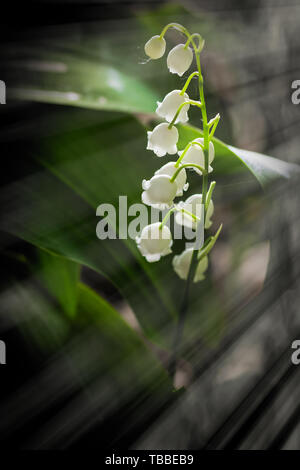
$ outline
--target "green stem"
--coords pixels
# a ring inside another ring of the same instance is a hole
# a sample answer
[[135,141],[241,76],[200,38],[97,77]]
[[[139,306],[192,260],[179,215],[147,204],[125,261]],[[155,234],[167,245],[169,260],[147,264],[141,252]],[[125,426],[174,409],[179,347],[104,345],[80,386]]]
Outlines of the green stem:
[[182,208],[177,208],[177,210],[188,215],[196,221],[201,221],[201,219],[191,212],[186,210]]
[[199,254],[198,258],[199,262],[210,252],[216,242],[219,235],[222,229],[222,226],[224,225],[221,224],[218,230],[215,235],[211,238],[210,242],[206,245],[204,249],[203,248],[199,251],[198,255]]
[[194,34],[190,35],[186,43],[184,48],[186,49],[189,45],[190,42],[193,42],[193,38],[196,37],[197,37],[198,41],[198,47],[194,50],[196,51],[194,52],[199,54],[203,48],[204,44],[204,41],[202,37],[199,33],[192,33]]
[[[209,148],[209,130],[203,85],[203,80],[200,61],[200,53],[198,50],[192,37],[190,36],[195,53],[198,72],[198,80],[199,92],[203,125],[204,150],[205,164],[205,172],[202,179],[202,202],[204,205],[204,225],[205,227],[206,209],[206,200],[208,181],[208,176],[209,158],[208,154]],[[173,345],[173,352],[170,363],[170,373],[173,378],[176,372],[177,357],[180,346],[183,333],[184,325],[189,303],[189,293],[191,281],[194,277],[198,263],[197,258],[199,250],[194,250],[191,260],[188,273],[184,295],[181,307]]]
[[[187,29],[182,25],[178,23],[168,23],[163,29],[160,35],[160,38],[163,38],[166,33],[168,29],[173,28],[184,34],[185,34],[188,39],[187,44],[186,42],[185,47],[188,47],[189,43],[191,42],[193,46],[196,55],[197,52],[199,54],[203,48],[204,44],[204,40],[203,39],[199,33],[195,33],[191,35]],[[198,37],[199,43],[198,48],[196,45],[194,41],[194,37]]]
[[165,34],[169,28],[173,28],[183,33],[189,38],[190,35],[184,26],[178,23],[168,23],[163,29],[160,35],[160,38],[163,38]]
[[[206,198],[208,182],[209,155],[209,129],[207,119],[207,115],[205,99],[204,94],[203,83],[203,79],[201,71],[200,57],[199,54],[196,54],[196,59],[197,65],[199,72],[199,89],[200,101],[202,104],[201,110],[202,114],[203,125],[204,153],[206,174],[203,174],[202,187],[202,201],[205,206],[206,203]],[[204,223],[205,225],[206,210],[204,212]]]
[[171,122],[168,127],[170,129],[171,129],[175,122],[180,112],[184,106],[188,104],[191,105],[197,106],[201,108],[201,103],[198,102],[193,100],[188,100],[190,101],[185,101],[185,102],[180,104]]
[[177,210],[176,207],[172,207],[174,208],[171,208],[163,219],[159,227],[159,228],[161,231],[163,227],[173,212]]
[[210,203],[213,191],[216,184],[216,182],[214,181],[212,182],[211,182],[207,195],[205,206],[205,209],[207,212],[209,204]]
[[210,119],[210,121],[208,123],[209,129],[216,121],[217,123],[220,119],[220,114],[218,113],[214,118]]
[[181,208],[177,206],[172,207],[165,216],[160,224],[159,228],[161,231],[164,225],[165,225],[172,213],[176,211],[185,213],[195,220],[196,221],[200,221],[201,219],[196,216],[196,215],[185,209]]
[[181,170],[188,167],[191,168],[191,167],[199,169],[202,172],[203,176],[206,172],[206,169],[199,165],[191,163],[187,163],[182,165],[178,168],[170,179],[171,184],[173,182],[174,182]]
[[[174,338],[172,350],[172,354],[169,367],[169,372],[171,377],[175,377],[177,363],[177,359],[183,333],[185,320],[188,309],[189,299],[189,294],[192,278],[192,271],[190,268],[185,286],[184,294],[182,302],[179,316]],[[191,265],[194,265],[194,262],[197,261],[197,252],[198,251],[194,250],[192,256]]]
[[176,162],[174,166],[177,168],[179,167],[179,165],[183,159],[189,149],[192,145],[196,145],[200,146],[202,150],[204,149],[203,145],[199,142],[193,141],[188,144],[187,145],[182,153]]
[[214,134],[217,127],[218,123],[220,119],[220,115],[218,114],[214,120],[212,120],[210,126],[213,125],[212,130],[210,132],[209,136],[209,140],[211,140]]
[[188,87],[191,81],[195,76],[199,76],[199,72],[198,71],[194,71],[196,72],[191,73],[187,80],[186,80],[185,84],[180,93],[180,95],[184,95],[184,94]]

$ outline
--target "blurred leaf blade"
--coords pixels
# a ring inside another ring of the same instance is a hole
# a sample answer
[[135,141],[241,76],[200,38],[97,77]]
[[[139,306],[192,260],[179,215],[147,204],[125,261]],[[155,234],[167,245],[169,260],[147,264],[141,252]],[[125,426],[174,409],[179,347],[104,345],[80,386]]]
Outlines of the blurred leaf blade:
[[[241,149],[226,144],[220,140],[214,137],[213,141],[215,149],[215,159],[213,164],[216,175],[230,173],[248,171],[255,177],[262,187],[266,187],[268,183],[272,182],[278,178],[282,178],[287,179],[292,177],[295,173],[299,173],[300,169],[299,165],[289,163],[276,158],[255,152]],[[180,125],[180,145],[184,147],[187,143],[196,138],[203,135],[202,130],[190,125]]]
[[[156,382],[168,383],[171,386],[170,380],[166,372],[158,361],[135,331],[131,328],[114,308],[104,299],[83,283],[78,283],[78,309],[84,319],[90,318],[97,326],[102,337],[102,348],[104,343],[109,342],[110,346],[102,358],[110,363],[108,370],[112,371],[111,365],[118,369],[121,368],[123,363],[128,361],[136,376],[136,380],[142,382],[144,377],[153,372],[158,375],[155,380],[153,377],[149,380],[149,384]],[[123,369],[123,375],[125,379],[128,370]]]
[[[0,425],[0,432],[13,420],[15,429],[25,425],[30,425],[56,404],[60,410],[61,405],[69,402],[73,404],[74,396],[78,399],[84,395],[86,406],[93,410],[96,419],[89,419],[89,429],[96,425],[105,427],[113,412],[123,413],[124,417],[120,426],[113,430],[114,439],[120,438],[125,433],[135,432],[143,421],[152,422],[160,411],[175,398],[171,380],[155,355],[140,337],[111,305],[83,283],[78,283],[78,316],[74,318],[63,316],[61,311],[38,286],[33,278],[29,278],[23,283],[13,281],[10,286],[14,294],[9,296],[3,312],[26,341],[30,340],[30,351],[35,353],[38,370],[21,388],[10,392],[10,403],[12,411],[7,418],[3,415]],[[83,424],[69,434],[70,427],[66,426],[66,435],[71,439],[87,430],[86,413],[79,412],[78,416]],[[26,396],[26,414],[23,407],[17,405],[20,400],[23,404]],[[47,443],[55,438],[50,430]],[[43,426],[43,437],[48,431],[47,426]],[[53,420],[59,419],[60,414],[55,414]],[[26,358],[20,365],[26,367]]]
[[[90,124],[89,120],[78,129],[70,129],[73,114],[88,115],[93,111],[79,111],[74,108],[65,108],[66,115],[58,117],[53,124],[55,131],[50,130],[50,136],[38,141],[39,153],[35,156],[39,163],[35,173],[13,184],[2,193],[6,211],[2,226],[7,231],[16,235],[37,246],[66,257],[71,260],[90,267],[108,278],[128,301],[135,313],[146,335],[161,342],[164,335],[164,343],[172,341],[168,333],[163,331],[165,326],[174,323],[176,312],[174,300],[166,291],[157,274],[163,267],[148,265],[139,252],[134,240],[109,239],[99,240],[96,234],[96,227],[99,219],[96,215],[96,208],[102,203],[111,203],[118,212],[119,195],[128,196],[128,206],[140,200],[140,178],[137,174],[148,176],[155,170],[156,159],[144,150],[144,128],[134,119],[126,116],[108,115],[99,116],[98,122]],[[162,272],[167,273],[167,265]],[[145,158],[140,157],[143,151]],[[66,132],[64,122],[67,126]]]
[[64,311],[68,316],[73,317],[76,315],[77,305],[78,284],[80,271],[80,265],[69,259],[55,254],[50,253],[44,250],[39,250],[38,254],[39,268],[39,273],[44,284],[49,291],[59,303]]
[[[39,164],[37,173],[14,184],[4,195],[3,205],[6,209],[4,225],[5,229],[37,246],[61,255],[78,263],[88,266],[107,277],[118,289],[131,306],[146,335],[168,347],[171,343],[171,331],[182,294],[182,285],[171,267],[170,256],[158,263],[147,264],[139,252],[133,239],[113,239],[99,240],[96,235],[96,227],[99,220],[96,216],[96,208],[102,203],[113,204],[118,218],[119,196],[128,196],[128,206],[140,201],[142,179],[151,177],[158,168],[158,159],[150,152],[145,150],[146,134],[144,127],[135,119],[130,116],[64,107],[48,124],[48,134],[37,141],[38,152],[34,155]],[[219,140],[215,139],[216,153],[214,164],[217,176],[234,172],[253,178],[243,161]],[[201,135],[201,131],[191,126],[180,126],[180,137],[179,148],[183,147],[185,142]]]
[[286,162],[276,158],[259,153],[238,148],[228,145],[227,148],[243,162],[255,176],[263,187],[280,177],[287,179],[291,178],[295,174],[299,174],[300,170],[299,165]]
[[22,75],[22,83],[17,79],[12,81],[10,92],[12,98],[20,100],[41,102],[103,110],[119,111],[132,113],[145,112],[154,112],[156,102],[158,98],[155,92],[138,78],[120,70],[114,66],[102,62],[95,57],[84,59],[76,50],[72,53],[56,51],[49,51],[46,57],[34,50],[31,54],[31,58],[24,62],[24,57],[21,61],[14,59],[11,68],[16,75]]

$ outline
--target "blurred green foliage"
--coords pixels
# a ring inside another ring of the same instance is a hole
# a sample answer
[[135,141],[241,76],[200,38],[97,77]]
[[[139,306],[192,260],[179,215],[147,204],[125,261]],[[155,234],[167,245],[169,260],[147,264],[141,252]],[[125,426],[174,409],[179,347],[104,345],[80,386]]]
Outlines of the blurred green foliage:
[[[146,150],[146,122],[150,128],[153,124],[156,101],[173,88],[178,88],[185,82],[167,74],[164,60],[145,64],[143,45],[149,36],[160,31],[162,26],[172,20],[183,21],[189,28],[201,27],[203,37],[210,24],[174,7],[160,10],[160,14],[140,15],[127,21],[125,26],[130,32],[104,25],[100,35],[95,25],[78,37],[72,34],[61,43],[61,38],[47,38],[47,48],[41,39],[40,48],[27,43],[17,49],[7,51],[8,62],[11,66],[14,96],[19,99],[58,104],[44,119],[44,131],[39,135],[35,134],[34,123],[30,130],[35,146],[34,158],[40,171],[12,183],[3,194],[5,214],[2,228],[41,249],[38,265],[41,279],[51,295],[55,297],[63,312],[71,319],[86,315],[96,320],[102,335],[99,339],[107,367],[111,367],[110,360],[116,364],[124,356],[129,359],[135,378],[139,377],[141,368],[154,369],[161,378],[163,370],[134,331],[109,304],[78,281],[80,265],[87,266],[108,279],[118,290],[131,307],[138,320],[144,335],[166,348],[170,347],[183,285],[171,268],[170,258],[163,259],[160,263],[147,264],[140,254],[133,240],[97,240],[95,231],[97,222],[96,207],[103,202],[117,205],[119,195],[128,195],[128,205],[140,201],[142,178],[149,178],[158,167],[158,159]],[[223,184],[232,184],[232,178],[236,178],[241,185],[254,187],[256,192],[278,177],[288,178],[299,168],[266,156],[230,147],[218,139],[214,139],[216,154],[214,165],[214,177]],[[224,324],[225,313],[222,298],[216,286],[209,279],[195,288],[187,327],[194,340],[200,334],[199,323],[206,338],[213,329],[212,340],[219,337]],[[201,136],[201,130],[194,125],[179,126],[181,150],[191,139]],[[169,43],[175,42],[174,36],[170,34]],[[192,185],[196,184],[192,176]],[[215,192],[218,200],[218,188]]]

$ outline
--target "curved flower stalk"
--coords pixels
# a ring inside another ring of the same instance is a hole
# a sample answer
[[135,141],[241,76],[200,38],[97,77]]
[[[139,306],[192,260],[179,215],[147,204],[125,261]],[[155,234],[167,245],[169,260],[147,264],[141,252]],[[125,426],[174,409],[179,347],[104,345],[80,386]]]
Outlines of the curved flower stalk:
[[[183,151],[179,151],[178,154],[180,157],[177,162],[178,167],[180,163],[185,164],[189,163],[205,167],[204,144],[203,138],[199,138],[189,143]],[[215,152],[214,151],[214,146],[212,141],[209,142],[208,162],[209,164],[208,171],[210,174],[213,170],[211,164],[214,159]],[[200,175],[203,173],[195,167],[195,171]]]
[[[181,225],[184,225],[190,228],[195,229],[197,223],[192,216],[193,215],[197,216],[201,222],[202,194],[195,194],[187,198],[185,202],[181,201],[178,205],[179,209],[184,209],[184,211],[180,210],[177,213],[175,217],[176,222]],[[207,208],[204,227],[207,229],[213,224],[211,218],[213,214],[214,210],[213,200],[210,200]]]
[[[204,41],[200,34],[196,33],[191,34],[185,27],[177,23],[170,23],[164,27],[160,34],[149,39],[145,46],[145,52],[152,59],[159,59],[164,55],[166,47],[165,35],[170,28],[177,30],[186,37],[186,42],[177,45],[170,50],[167,57],[167,66],[170,72],[181,76],[186,73],[195,58],[196,70],[192,71],[181,90],[176,89],[168,93],[161,102],[157,102],[156,114],[166,121],[156,126],[152,131],[148,131],[148,140],[147,149],[151,150],[159,157],[163,157],[167,154],[173,155],[178,153],[177,161],[171,161],[162,166],[149,181],[143,180],[142,202],[161,210],[170,208],[162,221],[145,227],[137,241],[140,252],[150,262],[159,261],[160,257],[171,253],[172,238],[170,230],[164,225],[174,211],[176,223],[198,230],[201,226],[205,231],[211,227],[214,208],[212,197],[215,181],[208,186],[208,175],[213,172],[213,163],[215,156],[215,151],[212,139],[220,119],[219,113],[208,121],[204,91],[200,57],[201,52],[204,46]],[[177,356],[184,324],[185,315],[188,309],[189,290],[191,282],[198,282],[204,279],[209,264],[208,256],[216,241],[222,228],[222,224],[215,235],[207,238],[201,248],[195,243],[193,248],[189,248],[174,256],[172,263],[174,270],[180,278],[186,281],[182,304],[175,336],[173,354],[170,366],[171,376],[175,373]],[[188,122],[188,111],[191,106],[197,106],[201,113],[201,120],[203,127],[202,136],[191,141],[185,148],[178,151],[177,147],[179,136],[176,124]],[[199,177],[200,189],[197,194],[190,195],[185,201],[174,203],[175,198],[181,196],[188,188],[188,170],[194,170]],[[197,77],[199,95],[195,100],[191,99],[187,93],[190,82]]]
[[[182,196],[184,191],[188,191],[187,190],[189,186],[189,183],[187,183],[187,175],[185,170],[184,168],[176,178],[176,182],[177,188],[176,196]],[[171,161],[163,166],[158,170],[155,173],[155,175],[166,175],[170,177],[173,177],[177,169],[176,164],[176,162]]]

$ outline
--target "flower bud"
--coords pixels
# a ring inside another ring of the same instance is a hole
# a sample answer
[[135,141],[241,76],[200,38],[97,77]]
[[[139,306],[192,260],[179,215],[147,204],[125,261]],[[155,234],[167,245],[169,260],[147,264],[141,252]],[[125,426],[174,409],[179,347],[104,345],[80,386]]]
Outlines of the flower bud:
[[175,154],[177,151],[177,142],[179,137],[177,127],[173,126],[169,129],[167,123],[161,123],[154,128],[152,132],[148,131],[147,133],[148,139],[147,150],[153,150],[155,154],[159,157],[163,157],[166,153],[171,154]]
[[166,225],[160,228],[161,222],[156,223],[145,226],[141,233],[140,237],[136,237],[136,241],[141,254],[145,257],[148,262],[154,262],[159,261],[161,257],[169,254],[172,250],[170,249],[173,242],[171,233],[169,229]]
[[[190,184],[186,183],[187,177],[185,169],[182,169],[178,174],[176,178],[177,189],[176,196],[182,196],[184,191],[188,190],[189,185]],[[173,176],[177,169],[175,166],[176,162],[169,162],[163,166],[158,170],[155,173],[155,175],[166,175],[170,178]]]
[[162,57],[164,55],[166,47],[166,43],[165,39],[157,35],[154,36],[148,40],[144,47],[145,52],[147,56],[148,56],[152,59],[158,59]]
[[190,47],[185,48],[185,44],[179,44],[172,49],[169,53],[167,59],[167,65],[171,73],[175,73],[181,76],[187,71],[191,64],[193,59],[193,53]]
[[[195,220],[193,217],[186,213],[178,211],[175,216],[176,224],[183,225],[190,228],[195,229],[198,223],[201,221],[202,209],[202,194],[195,194],[187,198],[185,202],[181,202],[177,205],[179,209],[183,209],[193,214],[200,219],[199,221]],[[211,199],[207,210],[205,222],[205,229],[208,229],[212,224],[211,218],[213,214],[214,208],[213,202]]]
[[[180,105],[189,100],[188,94],[181,95],[181,90],[174,90],[167,94],[161,103],[157,101],[157,105],[156,113],[161,117],[166,119],[166,121],[171,122],[173,119]],[[179,122],[184,123],[188,121],[188,117],[187,112],[190,105],[186,104],[181,110],[177,118],[176,119],[175,124]]]
[[[190,265],[192,259],[193,251],[193,247],[184,251],[179,255],[174,256],[172,263],[174,269],[177,274],[181,279],[186,280],[188,276]],[[208,266],[208,258],[206,255],[198,264],[194,278],[192,282],[197,282],[205,278],[204,273]]]
[[170,177],[166,175],[155,175],[148,181],[143,179],[142,186],[143,190],[142,197],[142,202],[145,204],[161,210],[163,210],[171,207],[176,196],[177,190],[177,186],[176,181],[170,183]]

